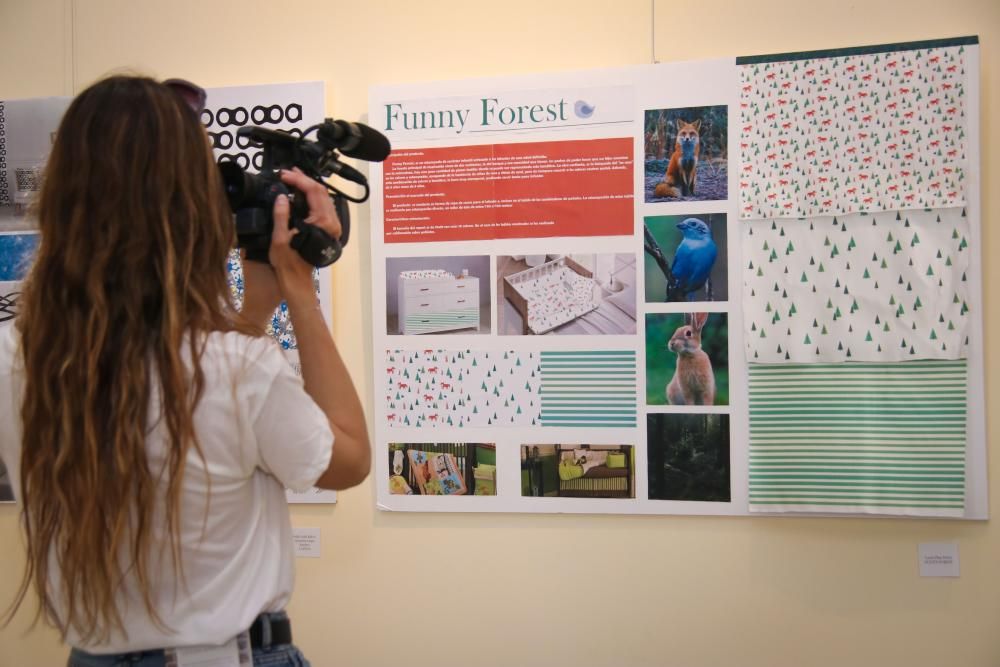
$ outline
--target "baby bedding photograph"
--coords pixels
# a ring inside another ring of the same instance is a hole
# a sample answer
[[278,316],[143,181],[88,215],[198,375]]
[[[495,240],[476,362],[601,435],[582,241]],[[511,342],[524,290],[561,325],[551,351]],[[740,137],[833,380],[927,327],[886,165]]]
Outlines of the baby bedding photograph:
[[470,443],[427,444],[413,443],[390,443],[388,448],[389,464],[389,489],[391,494],[402,495],[463,495],[496,496],[496,453],[494,444]]
[[582,253],[578,254],[514,255],[497,257],[497,294],[502,296],[498,301],[498,332],[503,335],[630,335],[636,333],[636,258],[634,254]]
[[521,496],[596,498],[635,498],[634,446],[630,445],[553,444],[537,444],[521,446]]

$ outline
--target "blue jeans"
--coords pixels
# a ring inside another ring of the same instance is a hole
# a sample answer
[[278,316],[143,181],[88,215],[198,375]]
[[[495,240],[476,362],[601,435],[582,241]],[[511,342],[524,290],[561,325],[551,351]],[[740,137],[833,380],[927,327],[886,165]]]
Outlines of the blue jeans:
[[[66,667],[165,667],[164,651],[160,650],[108,655],[94,655],[73,649]],[[253,667],[310,667],[310,664],[294,645],[288,644],[253,649]]]
[[[107,655],[94,655],[73,648],[69,657],[67,667],[166,667],[166,654],[163,649]],[[271,644],[270,629],[264,631],[265,636],[262,640],[267,646],[252,649],[253,667],[311,667],[309,663],[294,644]],[[266,615],[275,620],[288,620],[284,611]]]

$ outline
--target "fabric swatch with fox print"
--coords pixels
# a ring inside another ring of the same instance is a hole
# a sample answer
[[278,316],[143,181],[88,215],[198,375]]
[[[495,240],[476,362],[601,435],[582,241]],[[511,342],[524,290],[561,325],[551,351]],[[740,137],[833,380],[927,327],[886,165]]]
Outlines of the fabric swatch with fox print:
[[740,218],[748,219],[826,215],[906,209],[964,206],[970,168],[967,139],[968,62],[964,45],[855,55],[741,64]]

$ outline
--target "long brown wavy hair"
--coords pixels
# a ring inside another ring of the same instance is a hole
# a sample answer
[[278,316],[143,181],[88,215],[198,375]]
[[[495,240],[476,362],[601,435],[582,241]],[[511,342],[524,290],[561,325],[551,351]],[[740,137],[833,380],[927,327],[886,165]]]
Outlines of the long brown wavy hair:
[[[148,615],[163,628],[151,596],[150,579],[154,521],[164,521],[175,575],[184,576],[180,555],[180,498],[186,458],[192,447],[204,460],[191,417],[205,386],[200,363],[206,331],[251,330],[235,311],[224,266],[236,237],[207,136],[194,113],[170,88],[145,77],[115,76],[96,83],[75,98],[63,118],[49,158],[36,210],[42,239],[23,291],[17,323],[24,363],[23,440],[21,464],[22,516],[28,551],[23,581],[7,616],[8,621],[33,587],[41,602],[35,620],[42,616],[66,636],[68,628],[96,643],[107,639],[113,630],[125,631],[115,599],[127,574],[139,583]],[[161,471],[147,461],[146,439],[151,424],[158,421],[166,428],[167,455]],[[154,516],[154,504],[165,489],[164,514]],[[151,414],[150,395],[158,395],[158,412]],[[185,346],[193,363],[184,363]]]

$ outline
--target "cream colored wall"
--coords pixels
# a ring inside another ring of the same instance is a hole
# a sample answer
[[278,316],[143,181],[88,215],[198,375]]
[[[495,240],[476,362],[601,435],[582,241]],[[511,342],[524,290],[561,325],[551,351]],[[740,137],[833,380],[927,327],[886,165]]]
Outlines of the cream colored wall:
[[[988,522],[837,519],[385,514],[376,511],[370,482],[342,494],[337,507],[294,508],[294,524],[322,527],[324,557],[301,561],[292,611],[297,639],[316,665],[861,665],[1000,665],[1000,523]],[[509,0],[503,4],[456,0],[278,1],[0,0],[0,99],[70,93],[110,70],[126,66],[162,77],[181,76],[211,86],[321,79],[327,83],[327,113],[352,120],[366,112],[368,85],[650,63],[652,4],[647,0]],[[849,46],[973,34],[981,35],[986,325],[989,339],[1000,343],[1000,306],[995,295],[997,270],[988,258],[1000,253],[998,175],[1000,88],[1000,4],[994,0],[827,2],[796,0],[708,0],[678,3],[656,2],[656,60],[665,61]],[[369,248],[362,230],[335,271],[335,334],[369,407],[371,351]],[[64,664],[65,650],[51,631],[26,632],[26,613],[0,634],[0,667]],[[922,579],[916,575],[916,548],[921,541],[958,541],[963,575],[958,580]],[[15,507],[0,506],[0,602],[10,599],[22,565]],[[987,409],[1000,413],[1000,355],[987,344]],[[1000,517],[1000,489],[995,486],[990,509]],[[990,478],[1000,480],[1000,457],[992,456]],[[365,211],[355,215],[359,231],[366,228]],[[991,442],[998,431],[995,419],[988,425]]]

